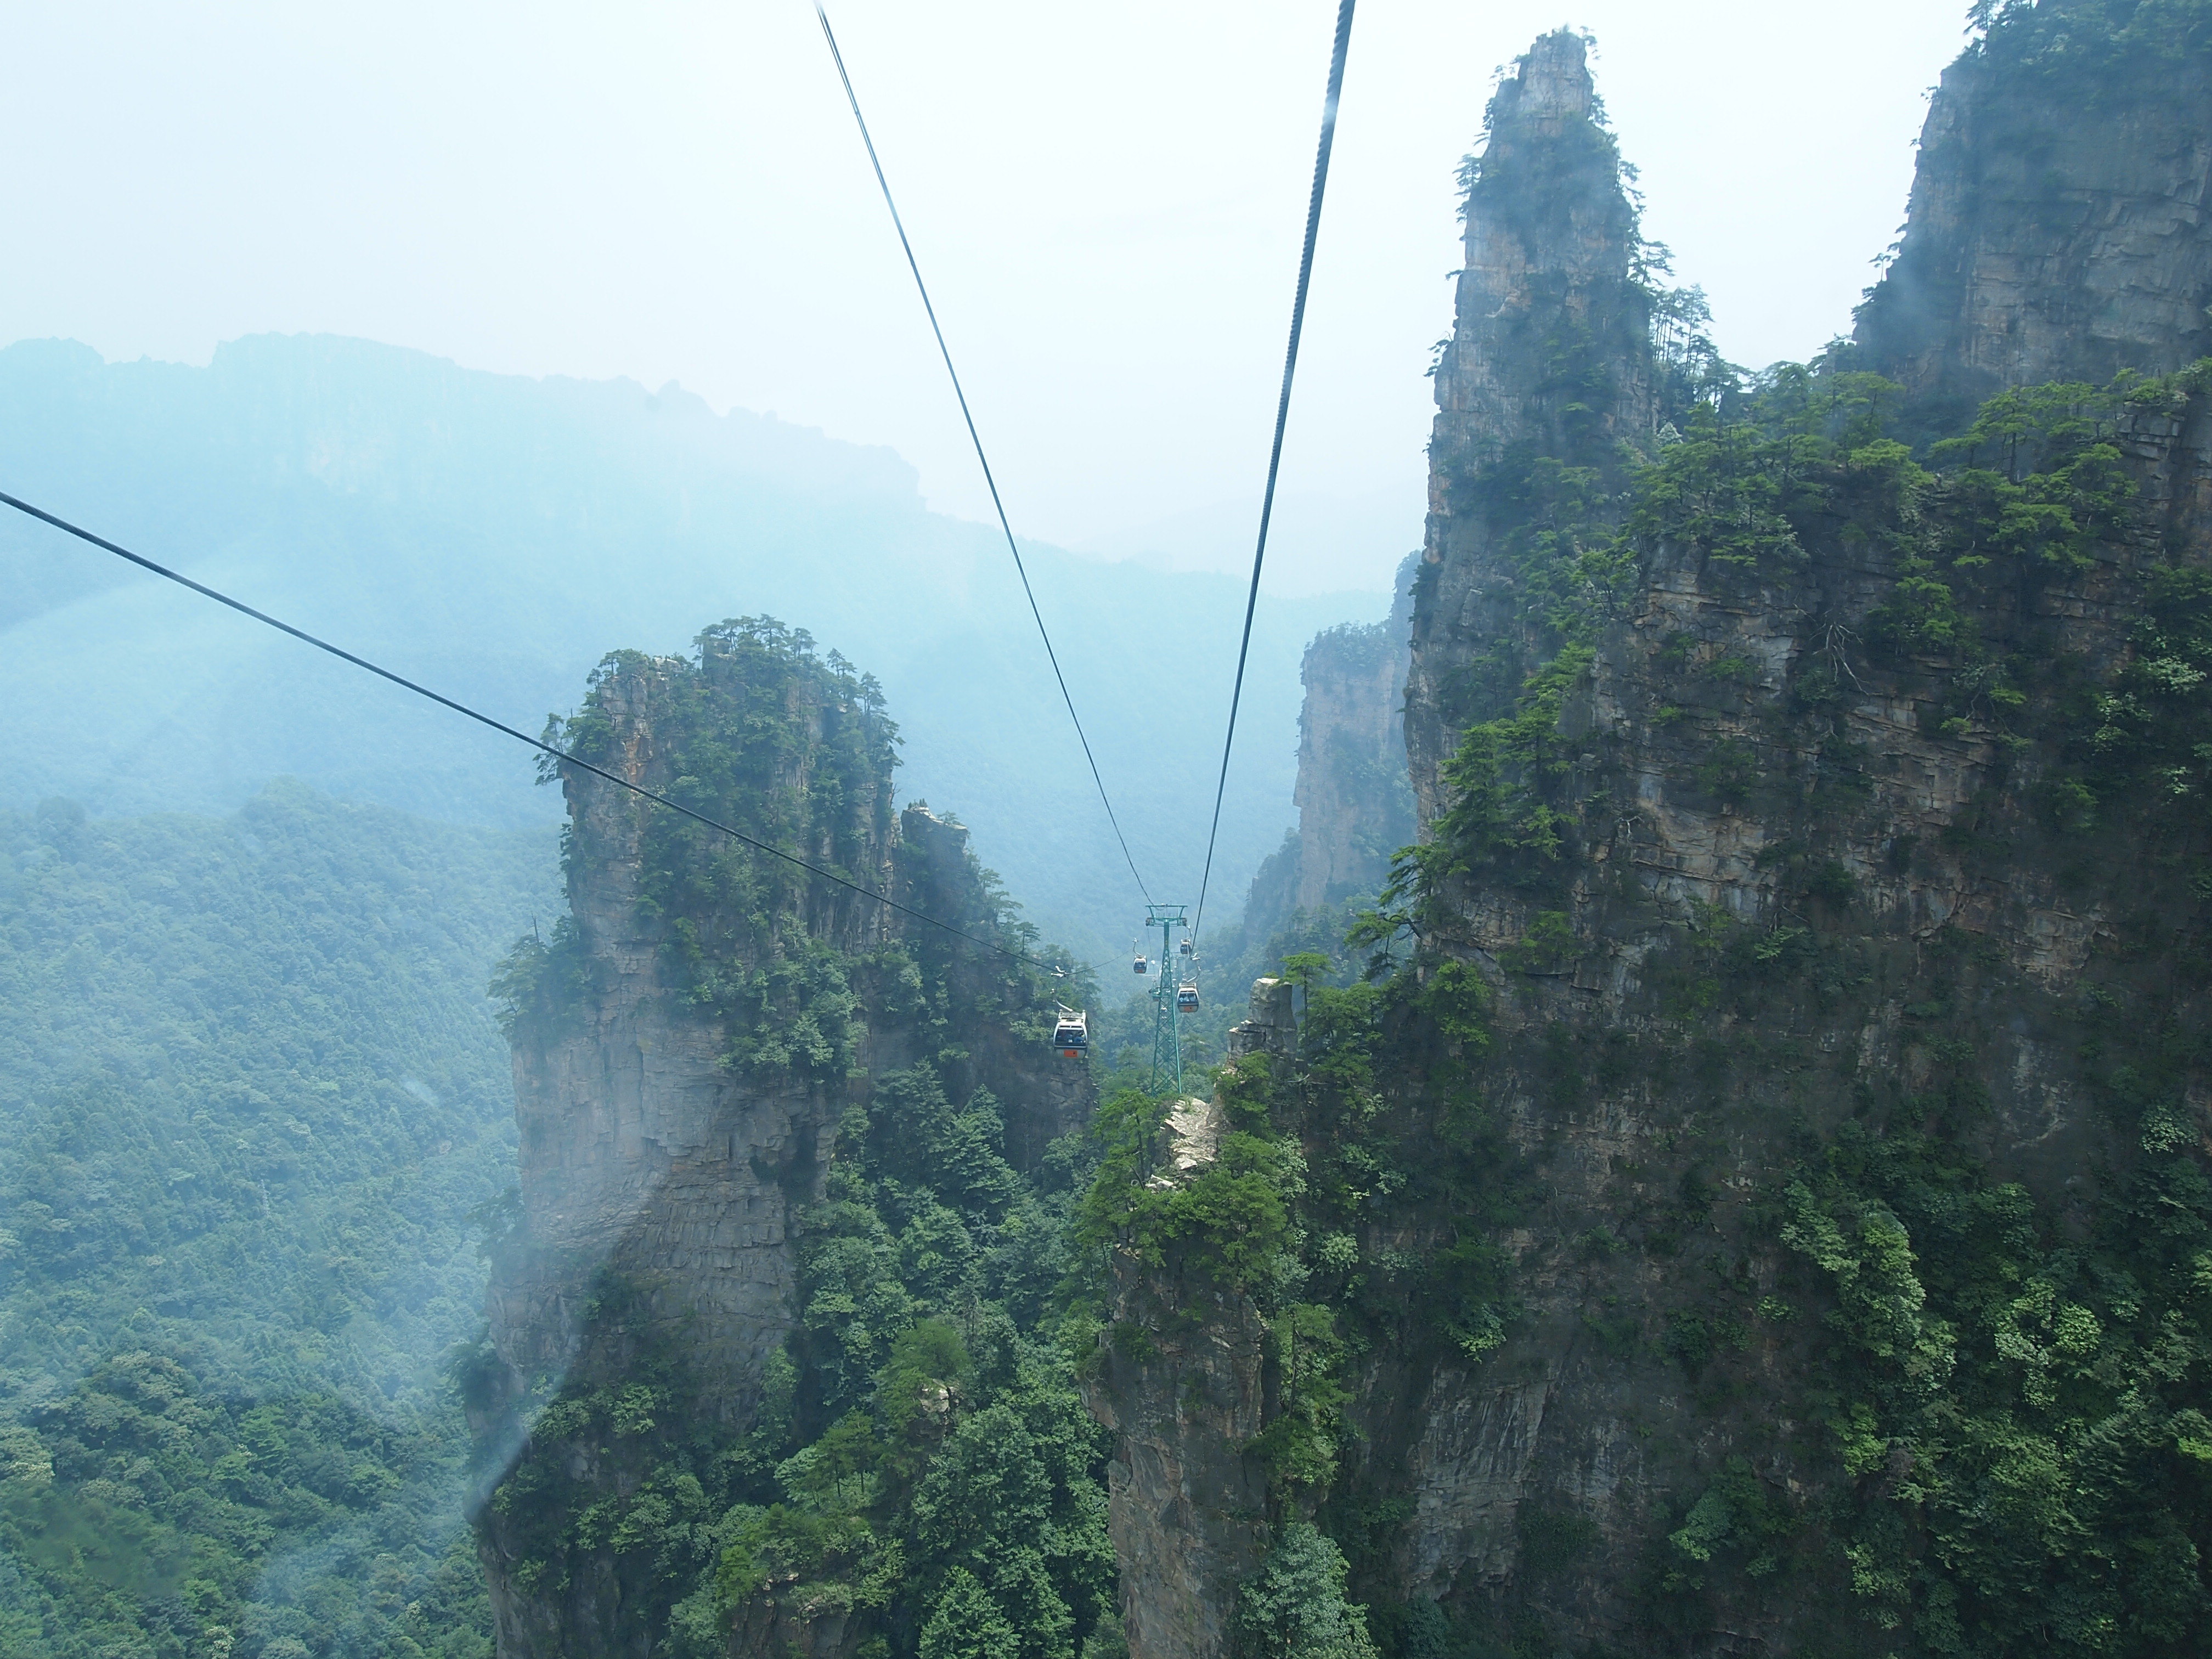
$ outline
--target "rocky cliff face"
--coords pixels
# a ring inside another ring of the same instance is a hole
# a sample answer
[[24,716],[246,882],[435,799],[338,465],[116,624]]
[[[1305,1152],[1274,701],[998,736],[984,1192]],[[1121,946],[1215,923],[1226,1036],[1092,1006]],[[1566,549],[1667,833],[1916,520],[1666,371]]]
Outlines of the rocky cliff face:
[[[2208,1518],[2179,1437],[2211,1406],[2199,1359],[2160,1345],[2200,1317],[2180,1284],[2212,1234],[2209,1192],[2207,762],[2197,675],[2212,645],[2212,402],[2201,369],[2142,392],[2027,393],[1974,427],[1973,398],[2041,380],[2172,374],[2205,351],[2203,19],[2179,56],[2072,83],[2016,33],[2135,8],[2015,6],[1948,78],[1930,118],[1905,250],[1862,319],[1859,355],[1747,395],[1699,387],[1667,334],[1680,301],[1654,289],[1577,37],[1547,36],[1499,88],[1471,185],[1457,330],[1438,369],[1429,541],[1416,595],[1406,734],[1425,843],[1397,959],[1375,988],[1318,997],[1297,1056],[1264,1091],[1265,1125],[1297,1153],[1292,1239],[1272,1285],[1206,1255],[1121,1290],[1122,1321],[1177,1340],[1158,1375],[1114,1361],[1108,1409],[1144,1424],[1151,1468],[1217,1469],[1303,1413],[1332,1436],[1334,1462],[1268,1465],[1268,1540],[1310,1514],[1340,1544],[1384,1646],[1403,1653],[2089,1652],[2170,1653],[2206,1639]],[[1289,1330],[1341,1345],[1322,1381],[1262,1385],[1257,1356]],[[1268,1541],[1196,1556],[1214,1583],[1182,1593],[1227,1606]],[[1169,1411],[1158,1389],[1176,1370],[1178,1398],[1261,1398],[1262,1427]],[[1205,1630],[1131,1626],[1136,1659],[1217,1653]],[[1965,441],[1933,457],[1897,440],[1949,432]]]
[[1310,911],[1376,891],[1387,874],[1390,856],[1410,839],[1414,827],[1406,787],[1402,715],[1411,592],[1404,591],[1404,603],[1379,626],[1346,625],[1322,634],[1310,645],[1301,670],[1305,695],[1302,715],[1297,804],[1300,854],[1294,906]]
[[1392,854],[1412,840],[1414,830],[1411,795],[1407,787],[1402,712],[1407,664],[1413,560],[1401,570],[1395,602],[1387,620],[1370,625],[1346,624],[1326,630],[1310,642],[1303,660],[1299,758],[1296,791],[1297,827],[1255,877],[1246,902],[1241,939],[1247,949],[1263,945],[1301,910],[1310,914],[1377,892],[1387,877]]
[[[478,1428],[517,1468],[484,1514],[482,1538],[503,1656],[657,1653],[665,1643],[669,1594],[619,1528],[581,1550],[572,1526],[551,1556],[541,1533],[591,1501],[623,1510],[647,1486],[647,1420],[610,1432],[576,1401],[623,1392],[691,1418],[690,1430],[740,1446],[800,1318],[798,1215],[817,1201],[874,1079],[928,1058],[957,1101],[986,1091],[1000,1106],[1009,1161],[1033,1172],[1050,1143],[1085,1122],[1091,1096],[1080,1067],[1054,1067],[1032,1003],[999,958],[570,770],[562,779],[571,816],[565,858],[570,913],[550,946],[524,951],[511,985],[520,1142],[519,1214],[497,1250],[488,1302],[495,1358],[477,1388]],[[580,753],[927,914],[990,938],[999,913],[959,827],[919,806],[891,810],[891,732],[872,687],[770,624],[740,623],[703,635],[699,660],[611,657],[566,735]],[[779,1586],[733,1612],[731,1652],[843,1654],[866,1633],[849,1607]]]
[[[1237,1589],[1259,1569],[1267,1553],[1271,1516],[1268,1472],[1255,1444],[1279,1408],[1282,1376],[1267,1322],[1249,1295],[1206,1273],[1161,1273],[1124,1250],[1109,1267],[1106,1341],[1085,1390],[1087,1405],[1115,1437],[1109,1478],[1110,1529],[1120,1572],[1124,1626],[1131,1653],[1224,1659],[1237,1650]],[[1166,1191],[1217,1165],[1228,1124],[1221,1099],[1176,1101],[1159,1133],[1150,1185]],[[1253,989],[1249,1018],[1231,1030],[1231,1065],[1250,1064],[1252,1055],[1288,1056],[1297,1042],[1291,985],[1265,978]]]
[[2212,75],[2201,52],[2159,33],[2152,7],[2132,29],[2110,36],[2105,5],[2046,3],[1960,59],[1945,73],[1924,125],[1906,230],[1890,267],[1860,314],[1856,334],[1875,368],[1921,394],[1929,419],[1953,417],[2002,386],[2046,381],[2106,382],[2123,370],[2170,374],[2212,352],[2212,128],[2203,113],[2212,102]]
[[[574,999],[561,1015],[520,1025],[515,1048],[521,1224],[489,1293],[493,1334],[507,1361],[524,1372],[563,1374],[578,1361],[592,1334],[591,1298],[602,1272],[635,1273],[648,1283],[648,1317],[667,1333],[681,1328],[710,1369],[714,1404],[742,1420],[757,1396],[764,1359],[790,1330],[794,1264],[788,1231],[792,1207],[811,1198],[833,1142],[843,1091],[791,1075],[740,1081],[722,1063],[730,1034],[689,997],[690,974],[667,951],[669,921],[647,897],[647,817],[637,801],[585,773],[562,778],[572,819],[568,863]],[[595,695],[632,782],[665,790],[681,766],[656,719],[683,665],[632,659],[603,678]],[[892,850],[882,799],[862,799],[853,816],[867,878],[888,879]],[[864,944],[878,919],[836,900],[827,942],[847,950]]]
[[1458,278],[1455,329],[1433,374],[1439,412],[1431,445],[1430,520],[1414,611],[1405,737],[1423,821],[1441,811],[1440,768],[1451,751],[1451,737],[1476,706],[1520,679],[1509,665],[1484,665],[1477,659],[1516,634],[1515,573],[1497,553],[1511,508],[1499,490],[1518,458],[1541,455],[1613,478],[1621,441],[1645,438],[1657,423],[1652,386],[1651,295],[1639,277],[1642,250],[1614,138],[1603,123],[1581,36],[1564,31],[1541,38],[1492,100],[1484,150],[1468,163],[1465,265]]
[[1118,1329],[1158,1334],[1108,1350],[1088,1395],[1097,1416],[1116,1436],[1116,1454],[1110,1477],[1111,1530],[1122,1583],[1122,1617],[1132,1654],[1176,1654],[1223,1659],[1235,1650],[1236,1590],[1258,1569],[1267,1553],[1269,1514],[1267,1474],[1249,1449],[1267,1423],[1267,1346],[1266,1324],[1249,1297],[1209,1283],[1163,1285],[1153,1273],[1124,1262],[1116,1272],[1109,1313]]

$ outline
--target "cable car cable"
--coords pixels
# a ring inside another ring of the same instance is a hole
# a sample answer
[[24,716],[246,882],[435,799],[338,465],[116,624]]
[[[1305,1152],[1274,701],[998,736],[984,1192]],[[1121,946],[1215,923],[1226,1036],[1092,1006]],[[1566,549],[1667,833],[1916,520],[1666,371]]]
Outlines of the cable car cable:
[[13,495],[0,491],[1,503],[218,603],[556,759],[614,784],[648,801],[670,809],[769,856],[811,873],[891,910],[954,935],[971,944],[1060,976],[1064,970],[995,942],[978,937],[752,836],[684,805],[544,741],[202,583]]
[[1353,15],[1355,0],[1340,0],[1321,132],[1252,574],[1200,896],[1191,934],[1194,939],[1202,924],[1250,639],[1283,448]]
[[1130,852],[1042,618],[981,441],[913,250],[823,6],[817,0],[815,9],[877,179],[924,306],[1022,586],[1110,823],[1132,874],[1147,903],[1150,893]]

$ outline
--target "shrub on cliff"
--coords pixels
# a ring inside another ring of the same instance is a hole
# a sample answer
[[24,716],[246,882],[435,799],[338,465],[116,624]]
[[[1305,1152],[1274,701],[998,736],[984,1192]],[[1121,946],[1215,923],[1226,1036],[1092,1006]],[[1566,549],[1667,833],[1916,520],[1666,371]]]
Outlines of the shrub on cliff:
[[1274,1547],[1259,1572],[1241,1589],[1237,1614],[1239,1659],[1376,1659],[1376,1649],[1368,1630],[1364,1609],[1345,1600],[1348,1565],[1335,1544],[1310,1522],[1294,1522],[1281,1528]]

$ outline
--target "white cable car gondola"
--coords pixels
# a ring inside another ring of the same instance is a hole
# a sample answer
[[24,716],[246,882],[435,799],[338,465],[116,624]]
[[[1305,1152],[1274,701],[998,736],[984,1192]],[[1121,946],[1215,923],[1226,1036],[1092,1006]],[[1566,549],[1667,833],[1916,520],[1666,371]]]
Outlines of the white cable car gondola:
[[1085,1057],[1088,1049],[1087,1012],[1079,1012],[1060,1005],[1052,1044],[1064,1058],[1079,1059]]
[[1180,941],[1178,949],[1181,955],[1188,959],[1194,957],[1194,944],[1191,938],[1187,936]]
[[1184,981],[1177,988],[1176,1004],[1178,1013],[1191,1014],[1198,1012],[1200,1005],[1198,987],[1194,981]]
[[1140,945],[1133,946],[1133,971],[1136,976],[1147,976],[1151,970],[1149,961]]

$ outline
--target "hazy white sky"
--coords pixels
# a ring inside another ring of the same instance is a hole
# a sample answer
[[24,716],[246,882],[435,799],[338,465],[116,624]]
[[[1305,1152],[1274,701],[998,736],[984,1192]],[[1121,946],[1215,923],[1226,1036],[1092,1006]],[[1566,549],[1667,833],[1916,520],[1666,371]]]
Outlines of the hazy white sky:
[[[0,104],[0,201],[11,251],[0,264],[0,339],[70,335],[110,356],[205,362],[217,340],[262,331],[342,332],[422,348],[491,370],[665,381],[906,455],[935,507],[982,518],[988,502],[806,0],[626,4],[84,0],[19,4],[9,15],[9,97]],[[1126,0],[1108,8],[1025,0],[836,0],[831,12],[1021,532],[1067,545],[1234,569],[1248,565],[1334,11],[1331,0]],[[1711,295],[1723,349],[1747,364],[1808,354],[1839,330],[1901,218],[1926,91],[1961,44],[1963,0],[1366,0],[1357,22],[1285,469],[1285,586],[1377,586],[1420,532],[1430,347],[1449,326],[1456,163],[1474,140],[1496,69],[1562,21],[1595,32],[1599,85],[1648,198],[1647,228]]]

